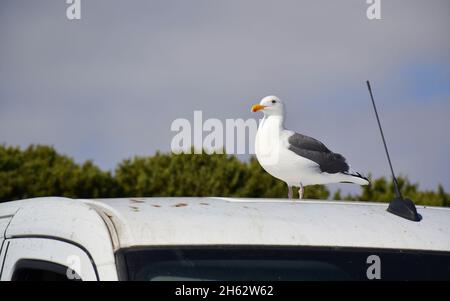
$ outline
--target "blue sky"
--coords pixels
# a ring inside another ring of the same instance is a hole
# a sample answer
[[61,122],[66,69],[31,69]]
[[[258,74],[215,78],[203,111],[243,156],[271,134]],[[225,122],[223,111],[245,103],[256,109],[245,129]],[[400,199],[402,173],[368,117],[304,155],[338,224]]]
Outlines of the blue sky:
[[[203,110],[203,118],[257,118],[249,112],[250,106],[264,96],[274,94],[283,99],[288,107],[286,127],[323,140],[332,150],[345,155],[355,169],[378,176],[389,174],[364,80],[371,79],[397,173],[406,175],[423,188],[435,188],[440,182],[450,192],[450,34],[450,2],[446,0],[419,1],[413,0],[382,1],[382,20],[369,21],[366,17],[367,3],[363,0],[334,1],[264,0],[191,0],[125,1],[109,0],[81,1],[82,19],[78,21],[66,20],[64,0],[33,1],[3,0],[0,4],[0,143],[25,147],[31,143],[49,144],[80,162],[89,158],[104,169],[112,169],[120,160],[137,155],[153,155],[156,150],[169,151],[171,138],[170,124],[176,118],[193,119],[193,110]],[[348,186],[334,185],[349,190]]]

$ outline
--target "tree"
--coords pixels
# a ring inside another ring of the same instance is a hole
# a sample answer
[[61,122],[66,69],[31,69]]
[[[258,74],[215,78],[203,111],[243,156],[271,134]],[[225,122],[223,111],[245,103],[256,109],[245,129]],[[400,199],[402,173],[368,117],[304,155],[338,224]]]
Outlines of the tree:
[[[90,161],[79,164],[69,157],[57,153],[51,146],[32,145],[25,149],[0,145],[0,202],[42,196],[61,196],[77,198],[164,196],[180,197],[199,196],[247,197],[262,198],[286,198],[287,194],[286,184],[266,173],[253,156],[248,162],[239,161],[235,156],[223,154],[182,154],[178,155],[157,153],[149,157],[136,157],[124,160],[118,165],[113,175],[100,169]],[[403,197],[411,198],[416,204],[440,206],[450,206],[449,195],[440,184],[437,191],[420,191],[418,183],[412,184],[405,175],[397,178]],[[395,197],[393,182],[381,176],[380,178],[371,180],[371,186],[363,186],[360,195],[348,195],[343,198],[347,200],[387,202]],[[324,185],[306,186],[304,198],[319,199],[328,199],[330,193]],[[339,190],[333,195],[333,199],[343,199]],[[295,197],[299,195],[294,189]]]
[[60,196],[86,198],[107,197],[111,196],[115,189],[114,180],[109,172],[103,172],[90,161],[85,162],[81,167],[70,158],[66,156],[58,154],[53,148],[48,146],[32,145],[23,151],[15,147],[7,147],[0,145],[0,201],[22,199],[31,197],[50,196]]
[[[158,153],[152,157],[136,157],[131,160],[124,160],[116,170],[116,178],[119,184],[123,189],[124,196],[203,196],[266,197],[287,197],[287,187],[283,182],[274,178],[265,172],[254,157],[247,163],[241,162],[234,156],[223,154],[215,154],[211,155],[203,154],[162,154]],[[328,198],[328,191],[322,186],[310,187],[306,190],[306,197],[317,198]]]
[[[419,185],[416,183],[412,184],[406,176],[399,176],[397,179],[401,193],[404,198],[409,198],[419,205],[444,206],[449,206],[449,196],[443,189],[442,185],[438,185],[438,191],[436,192],[429,190],[419,191]],[[392,180],[388,180],[384,177],[372,180],[370,175],[369,177],[371,184],[367,186],[362,186],[362,191],[361,195],[349,195],[344,199],[355,201],[389,202],[396,197],[395,192],[394,185]]]

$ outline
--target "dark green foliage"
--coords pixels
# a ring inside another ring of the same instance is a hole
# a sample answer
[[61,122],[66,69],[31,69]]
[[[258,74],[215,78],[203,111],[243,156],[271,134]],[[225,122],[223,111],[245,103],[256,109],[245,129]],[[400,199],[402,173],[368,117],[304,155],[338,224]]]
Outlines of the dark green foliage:
[[[257,161],[253,158],[247,163],[241,162],[234,156],[219,154],[208,155],[204,154],[200,155],[189,154],[173,155],[157,153],[154,157],[136,157],[131,160],[126,160],[121,163],[116,170],[116,178],[119,185],[123,190],[125,196],[210,196],[259,197],[274,198],[287,197],[287,188],[285,184],[269,175],[262,169]],[[322,186],[310,187],[306,191],[306,197],[315,198],[328,198],[328,191]]]
[[[438,191],[436,192],[431,190],[419,191],[418,183],[412,184],[406,176],[399,176],[397,179],[401,193],[404,198],[409,198],[419,205],[442,206],[449,206],[449,194],[446,193],[441,185],[438,186]],[[369,177],[371,185],[367,186],[362,186],[362,191],[361,195],[348,195],[342,199],[344,200],[359,201],[384,202],[388,202],[395,198],[395,192],[393,183],[391,179],[388,180],[384,177],[373,180],[370,175]],[[340,191],[337,191],[332,199],[341,199]]]
[[157,153],[154,157],[136,157],[131,160],[125,160],[120,164],[116,170],[116,178],[125,196],[227,196],[236,195],[237,190],[241,187],[246,176],[246,166],[234,157],[222,154],[206,155],[183,154],[179,155],[170,155]]
[[61,196],[87,198],[106,197],[113,196],[115,192],[115,187],[114,180],[108,172],[103,172],[89,161],[80,166],[67,156],[59,155],[52,147],[46,146],[31,146],[22,151],[19,148],[0,146],[0,201],[3,201],[43,196]]
[[[61,196],[79,198],[161,196],[202,196],[286,198],[288,189],[283,182],[271,176],[263,170],[255,158],[251,158],[248,162],[242,162],[234,156],[222,154],[205,155],[183,154],[179,155],[158,153],[150,157],[137,157],[122,161],[116,169],[114,174],[102,171],[90,161],[78,164],[68,157],[57,153],[51,146],[31,146],[24,150],[0,145],[0,202],[39,196]],[[400,177],[399,182],[403,195],[412,199],[418,204],[450,206],[450,198],[440,184],[437,191],[418,191],[418,184],[411,184],[406,177]],[[386,202],[394,197],[393,185],[383,177],[372,181],[372,185],[363,187],[360,196],[349,195],[343,198],[347,200],[374,201]],[[305,198],[324,199],[329,198],[329,192],[324,185],[306,187]],[[341,192],[337,190],[332,199],[342,199]]]

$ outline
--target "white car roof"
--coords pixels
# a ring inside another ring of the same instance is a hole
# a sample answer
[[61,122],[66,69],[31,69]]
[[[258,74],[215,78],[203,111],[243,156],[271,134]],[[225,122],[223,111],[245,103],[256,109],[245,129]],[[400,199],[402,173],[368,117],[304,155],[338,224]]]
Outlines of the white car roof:
[[39,198],[0,204],[0,218],[4,210],[18,210],[7,229],[6,237],[14,237],[26,235],[37,235],[52,236],[74,241],[86,247],[98,248],[98,244],[108,236],[112,237],[114,250],[138,246],[265,245],[288,246],[338,247],[415,250],[440,251],[450,251],[450,209],[446,208],[417,206],[418,213],[422,216],[421,222],[413,222],[386,212],[387,203],[363,203],[336,201],[260,199],[212,198],[132,198],[85,200],[74,200],[62,198]]

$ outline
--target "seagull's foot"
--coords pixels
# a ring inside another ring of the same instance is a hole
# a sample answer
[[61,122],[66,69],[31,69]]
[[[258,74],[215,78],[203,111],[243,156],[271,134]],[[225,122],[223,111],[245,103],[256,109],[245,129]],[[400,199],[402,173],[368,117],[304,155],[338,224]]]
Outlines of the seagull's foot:
[[288,199],[292,199],[293,195],[293,193],[292,186],[289,186],[288,184]]
[[299,185],[299,191],[298,189],[299,197],[300,200],[303,199],[304,193],[304,188],[301,182]]

